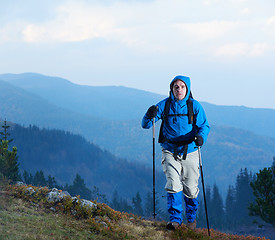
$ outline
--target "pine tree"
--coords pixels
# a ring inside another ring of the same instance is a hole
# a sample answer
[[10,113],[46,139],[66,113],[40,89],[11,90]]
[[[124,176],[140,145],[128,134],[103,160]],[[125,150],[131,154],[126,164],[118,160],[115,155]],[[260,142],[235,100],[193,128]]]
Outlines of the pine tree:
[[146,199],[145,198],[144,212],[144,216],[147,218],[151,219],[153,216],[153,197],[151,192],[147,192]]
[[[152,192],[147,192],[147,193],[144,205],[144,216],[149,219],[152,219],[153,217],[153,196]],[[167,214],[167,212],[164,213],[162,209],[161,211],[159,198],[157,192],[156,194],[155,203],[155,207],[156,219],[162,220]]]
[[0,177],[5,178],[12,181],[12,182],[20,180],[19,169],[18,159],[17,154],[17,148],[15,147],[14,146],[10,152],[9,147],[9,143],[13,140],[11,140],[7,138],[11,135],[8,133],[8,128],[11,126],[8,126],[6,120],[5,120],[3,125],[2,126],[3,130],[0,134]]
[[233,186],[231,184],[228,188],[225,204],[225,224],[227,229],[233,229],[235,227],[234,223],[236,219],[234,212],[235,202],[235,190]]
[[120,208],[119,204],[120,206],[119,200],[119,196],[117,190],[115,190],[112,197],[111,206],[113,209],[117,210]]
[[91,192],[91,199],[93,200],[97,200],[95,201],[103,203],[108,204],[108,202],[107,198],[105,194],[101,194],[98,188],[99,187],[94,186]]
[[119,211],[124,212],[133,213],[133,209],[131,205],[127,202],[128,201],[122,198],[120,198],[120,207]]
[[73,196],[79,195],[82,197],[80,198],[91,199],[91,190],[88,189],[85,184],[84,179],[81,178],[79,174],[76,174],[76,176],[73,182],[73,185],[69,186],[67,190]]
[[33,185],[36,186],[46,186],[47,184],[46,177],[45,179],[44,173],[41,169],[40,171],[37,171],[34,176],[33,179]]
[[32,174],[29,173],[25,170],[24,169],[23,175],[23,179],[26,184],[33,184],[33,178]]
[[200,227],[206,228],[207,226],[206,216],[205,207],[205,201],[206,201],[208,216],[210,227],[212,227],[211,216],[212,207],[211,202],[211,187],[206,185],[205,194],[206,199],[205,200],[202,192],[200,192],[199,199],[199,206],[197,214],[197,225]]
[[274,157],[273,159],[273,163],[272,167],[261,170],[256,174],[256,180],[251,183],[251,187],[253,188],[253,193],[256,198],[255,203],[251,203],[249,207],[249,211],[250,215],[255,216],[259,216],[266,222],[275,225],[275,205],[274,207],[275,201],[275,174]]
[[49,175],[47,180],[46,183],[47,181],[47,186],[50,188],[54,188],[58,187],[57,184],[56,179],[55,181],[55,177],[53,177],[50,175]]
[[206,228],[207,226],[205,211],[205,208],[203,196],[202,195],[202,198],[200,194],[199,201],[199,209],[198,207],[196,222],[197,220],[197,226],[202,228]]
[[236,216],[236,221],[239,223],[243,224],[247,224],[247,219],[249,215],[248,212],[248,207],[251,202],[253,202],[254,198],[254,197],[250,183],[252,180],[252,173],[248,174],[248,172],[246,168],[244,170],[242,169],[241,168],[240,173],[237,177],[236,186],[236,198],[234,211]]
[[5,119],[4,124],[5,125],[2,125],[3,130],[4,131],[0,132],[0,140],[4,140],[9,142],[8,143],[12,142],[14,140],[12,139],[8,139],[9,135],[10,137],[10,132],[9,134],[8,130],[10,127],[11,126],[7,125],[7,121]]
[[133,209],[131,205],[129,204],[128,204],[127,200],[126,200],[121,197],[119,197],[119,195],[117,191],[115,190],[113,194],[112,200],[111,204],[110,204],[112,208],[118,211],[124,212],[133,213]]
[[133,210],[134,214],[136,214],[140,216],[143,216],[142,201],[140,195],[140,194],[141,193],[137,192],[136,196],[132,198]]
[[224,209],[222,198],[217,187],[216,182],[213,187],[213,193],[211,201],[210,200],[211,206],[211,223],[213,228],[222,229],[223,225],[224,217],[224,212],[223,207]]
[[0,178],[1,176],[10,180],[13,182],[20,180],[19,169],[19,167],[17,155],[17,148],[15,147],[12,148],[12,151],[9,151],[8,148],[8,140],[2,140],[0,143]]

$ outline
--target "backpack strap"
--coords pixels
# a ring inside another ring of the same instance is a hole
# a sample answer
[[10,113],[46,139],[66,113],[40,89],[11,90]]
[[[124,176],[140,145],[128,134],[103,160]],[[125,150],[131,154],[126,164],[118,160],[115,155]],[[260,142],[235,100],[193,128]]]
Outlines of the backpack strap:
[[187,101],[188,115],[187,113],[188,117],[188,122],[189,124],[193,124],[194,118],[193,103],[192,99],[189,97]]
[[169,115],[169,113],[171,101],[172,100],[171,97],[169,97],[165,104],[164,110],[162,118],[162,122],[160,128],[158,142],[161,143],[165,142],[165,139],[163,135],[163,125],[165,120],[167,123],[167,118]]
[[186,114],[169,114],[170,107],[171,101],[172,100],[171,97],[168,98],[165,104],[164,110],[162,118],[162,122],[160,128],[158,142],[161,143],[165,142],[165,141],[169,142],[169,140],[164,138],[163,133],[163,129],[164,121],[168,122],[167,121],[168,117],[175,116],[188,116],[188,124],[195,124],[194,121],[194,115],[193,106],[193,102],[191,98],[193,98],[192,95],[191,91],[190,94],[190,95],[187,101],[187,105],[188,113]]

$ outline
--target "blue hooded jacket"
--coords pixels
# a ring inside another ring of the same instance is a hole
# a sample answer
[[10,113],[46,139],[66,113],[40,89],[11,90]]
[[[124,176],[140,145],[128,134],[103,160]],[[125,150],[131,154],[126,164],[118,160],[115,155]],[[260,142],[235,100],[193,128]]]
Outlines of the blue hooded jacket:
[[[164,138],[173,141],[181,141],[192,140],[196,135],[200,135],[203,139],[205,144],[210,129],[205,113],[202,107],[198,101],[191,99],[193,102],[194,124],[188,124],[188,116],[168,116],[167,121],[168,122],[164,121],[163,128],[163,134]],[[177,100],[174,96],[171,89],[170,93],[171,101],[169,112],[170,115],[179,114],[185,114],[187,115],[188,111],[187,105],[187,101],[190,95],[190,91],[191,87],[190,78],[183,76],[176,76],[172,81],[169,88],[172,88],[174,81],[179,80],[183,81],[186,84],[187,90],[186,96],[181,100]],[[179,146],[175,144],[166,142],[161,143],[162,148],[176,154],[183,155],[184,153],[184,146]],[[155,105],[158,107],[157,115],[155,118],[155,122],[163,118],[164,114],[165,103],[170,98],[166,98]],[[153,125],[152,119],[148,118],[147,114],[145,114],[142,120],[142,128],[149,129]],[[188,146],[187,154],[196,150],[196,146],[194,142],[191,142]]]

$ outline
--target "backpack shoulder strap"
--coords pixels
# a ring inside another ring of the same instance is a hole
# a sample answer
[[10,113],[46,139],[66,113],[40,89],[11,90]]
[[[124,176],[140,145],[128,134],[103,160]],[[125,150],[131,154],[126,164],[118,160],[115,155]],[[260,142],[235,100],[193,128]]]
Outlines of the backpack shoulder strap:
[[163,143],[165,140],[163,134],[163,127],[164,121],[167,121],[167,117],[169,113],[171,101],[171,97],[169,97],[166,102],[165,104],[164,111],[162,117],[162,122],[160,128],[158,141],[159,143]]
[[[163,127],[164,121],[167,121],[167,117],[170,116],[181,116],[185,115],[186,117],[186,114],[179,114],[169,115],[170,106],[171,102],[171,97],[169,97],[165,104],[164,111],[162,117],[162,122],[160,128],[158,142],[161,143],[165,142],[165,139],[163,135]],[[188,112],[187,117],[188,115],[188,124],[195,124],[194,119],[193,103],[192,98],[192,94],[190,91],[190,96],[187,101],[187,106]]]
[[192,98],[191,100],[191,96],[187,101],[188,115],[188,122],[189,124],[193,124],[194,118],[193,103]]

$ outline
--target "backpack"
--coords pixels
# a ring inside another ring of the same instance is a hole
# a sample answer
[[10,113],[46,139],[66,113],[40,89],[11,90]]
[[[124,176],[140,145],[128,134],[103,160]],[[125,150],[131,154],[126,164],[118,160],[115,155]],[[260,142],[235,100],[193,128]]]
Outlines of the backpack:
[[188,124],[194,124],[194,118],[193,105],[193,101],[190,99],[194,99],[193,98],[191,91],[189,97],[187,101],[187,105],[188,113],[186,114],[169,114],[170,107],[171,101],[171,96],[169,96],[169,97],[165,104],[164,111],[162,118],[162,122],[160,128],[158,142],[160,143],[164,143],[165,141],[169,142],[169,140],[164,138],[163,133],[163,129],[164,121],[168,122],[167,121],[168,115],[169,117],[176,116],[188,116]]

